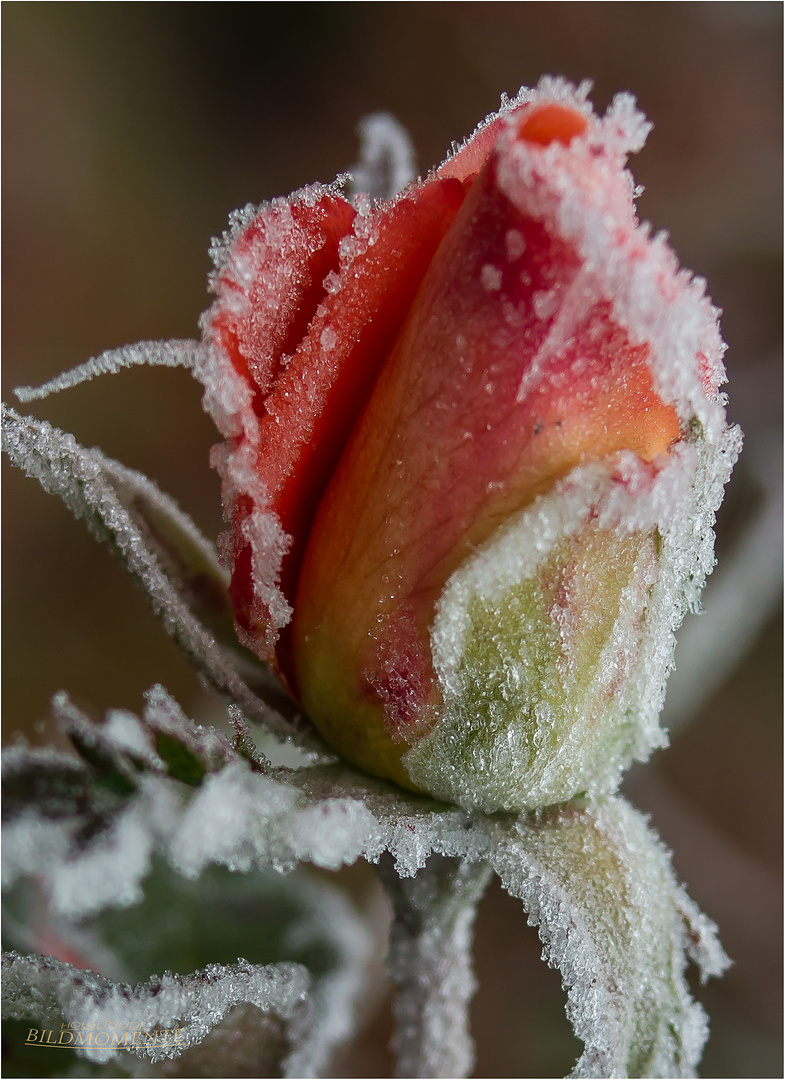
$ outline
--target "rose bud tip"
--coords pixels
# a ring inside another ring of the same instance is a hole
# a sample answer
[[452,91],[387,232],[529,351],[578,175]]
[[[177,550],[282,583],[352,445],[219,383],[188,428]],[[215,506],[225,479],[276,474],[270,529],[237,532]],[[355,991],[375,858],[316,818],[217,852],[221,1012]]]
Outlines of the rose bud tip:
[[525,112],[517,130],[519,139],[531,143],[545,145],[557,141],[566,146],[577,136],[585,133],[588,127],[588,122],[585,116],[576,110],[560,104],[552,103],[533,108]]

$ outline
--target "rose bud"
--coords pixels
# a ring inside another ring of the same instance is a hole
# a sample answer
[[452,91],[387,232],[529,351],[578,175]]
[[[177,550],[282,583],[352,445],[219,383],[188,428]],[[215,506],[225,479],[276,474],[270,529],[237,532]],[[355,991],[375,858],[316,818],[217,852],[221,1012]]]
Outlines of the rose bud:
[[227,440],[218,457],[231,529],[228,546],[237,629],[246,643],[273,664],[310,719],[341,754],[368,771],[470,808],[520,810],[615,788],[625,767],[665,742],[657,722],[678,624],[712,566],[712,519],[738,446],[738,434],[727,429],[719,386],[725,380],[717,316],[698,281],[679,269],[663,237],[652,238],[636,219],[626,155],[640,148],[649,128],[627,95],[618,96],[603,119],[593,114],[584,89],[545,79],[535,91],[522,91],[435,172],[389,202],[346,201],[335,188],[314,187],[239,217],[220,250],[206,334],[214,346],[206,399]]

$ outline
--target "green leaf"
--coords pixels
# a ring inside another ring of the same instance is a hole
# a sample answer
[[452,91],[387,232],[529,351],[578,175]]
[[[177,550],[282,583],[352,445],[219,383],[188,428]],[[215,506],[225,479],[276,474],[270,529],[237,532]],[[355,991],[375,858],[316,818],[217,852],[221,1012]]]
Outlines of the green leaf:
[[155,742],[156,750],[165,763],[170,776],[191,786],[198,788],[207,772],[206,764],[182,742],[175,737],[159,730],[155,735]]

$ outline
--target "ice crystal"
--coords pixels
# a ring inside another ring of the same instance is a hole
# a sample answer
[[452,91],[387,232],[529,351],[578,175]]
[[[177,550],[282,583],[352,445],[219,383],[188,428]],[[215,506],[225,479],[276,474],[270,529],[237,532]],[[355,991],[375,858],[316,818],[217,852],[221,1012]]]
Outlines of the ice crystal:
[[190,340],[171,340],[162,342],[148,341],[106,351],[65,373],[37,387],[23,386],[16,389],[16,397],[24,403],[45,398],[51,394],[76,386],[99,375],[116,373],[127,368],[142,366],[182,367],[193,370],[203,357],[204,349],[200,343]]

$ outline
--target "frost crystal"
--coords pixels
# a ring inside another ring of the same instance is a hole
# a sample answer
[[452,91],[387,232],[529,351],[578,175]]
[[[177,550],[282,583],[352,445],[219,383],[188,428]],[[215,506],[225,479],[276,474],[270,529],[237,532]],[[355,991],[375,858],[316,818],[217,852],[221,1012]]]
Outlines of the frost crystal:
[[204,348],[199,342],[188,340],[171,340],[160,342],[154,341],[142,342],[104,352],[68,372],[57,377],[38,387],[18,387],[15,392],[18,399],[24,403],[44,398],[49,395],[78,385],[99,375],[116,373],[123,369],[140,366],[182,367],[193,370],[203,358]]

